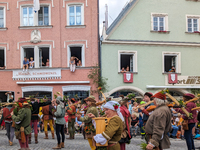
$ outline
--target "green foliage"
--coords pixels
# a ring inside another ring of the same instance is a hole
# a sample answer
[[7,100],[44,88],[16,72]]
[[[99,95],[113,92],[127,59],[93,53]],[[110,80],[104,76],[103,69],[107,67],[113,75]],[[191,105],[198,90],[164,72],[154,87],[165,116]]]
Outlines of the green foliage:
[[100,92],[98,91],[98,87],[101,87],[101,91],[104,92],[108,91],[107,90],[107,86],[108,88],[107,83],[107,78],[105,78],[101,76],[100,75],[100,69],[98,65],[95,66],[89,71],[88,78],[92,80],[93,82],[93,84],[95,84],[97,89],[95,90],[90,91],[96,93]]
[[147,144],[144,142],[143,141],[140,145],[141,150],[146,150],[146,148]]
[[65,96],[64,94],[63,99],[63,101],[66,102],[70,101],[69,100],[69,96]]
[[191,93],[195,95],[198,95],[200,93],[200,89],[191,89]]
[[57,95],[55,93],[54,96],[55,100],[57,97]]

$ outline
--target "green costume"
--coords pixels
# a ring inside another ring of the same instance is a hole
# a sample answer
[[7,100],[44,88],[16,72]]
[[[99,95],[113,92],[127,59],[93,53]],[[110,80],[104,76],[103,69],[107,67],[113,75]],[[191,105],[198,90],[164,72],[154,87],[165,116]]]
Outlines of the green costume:
[[114,144],[116,144],[110,147],[108,147],[108,150],[120,150],[120,144],[117,142],[121,139],[121,135],[123,131],[123,123],[120,117],[119,116],[115,116],[111,118],[108,125],[103,133],[102,132],[103,137],[107,139],[109,144],[109,145]]
[[30,108],[23,108],[21,109],[20,109],[17,116],[13,115],[12,114],[12,119],[15,123],[15,127],[17,131],[18,130],[19,132],[20,128],[20,127],[24,127],[24,131],[25,135],[27,135],[31,133],[31,128],[30,124],[31,118],[31,112]]
[[86,138],[92,138],[92,136],[94,136],[96,132],[96,131],[92,123],[92,118],[88,117],[87,113],[88,114],[91,113],[95,115],[95,117],[96,117],[100,116],[98,114],[98,109],[94,106],[90,106],[87,111],[85,116],[84,117],[80,117],[79,120],[85,123],[85,125],[84,129],[86,134]]

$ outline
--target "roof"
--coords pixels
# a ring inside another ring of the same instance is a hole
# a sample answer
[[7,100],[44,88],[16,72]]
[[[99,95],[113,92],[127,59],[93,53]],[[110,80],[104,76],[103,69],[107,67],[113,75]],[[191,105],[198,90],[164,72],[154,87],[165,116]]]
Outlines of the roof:
[[109,33],[110,35],[110,33],[120,21],[126,14],[135,3],[137,0],[133,0],[129,2],[122,10],[117,17],[113,22],[108,28],[106,31],[107,36]]

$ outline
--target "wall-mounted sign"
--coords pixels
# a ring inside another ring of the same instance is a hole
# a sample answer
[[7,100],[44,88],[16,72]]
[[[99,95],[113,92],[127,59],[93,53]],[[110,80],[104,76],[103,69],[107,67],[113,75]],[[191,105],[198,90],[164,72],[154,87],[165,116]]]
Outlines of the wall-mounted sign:
[[[200,76],[178,76],[177,79],[177,83],[174,85],[200,85]],[[168,79],[168,75],[166,79],[165,82],[166,80],[166,85],[169,85]]]
[[172,74],[168,74],[168,83],[171,84],[176,84],[178,81],[177,74],[173,73]]
[[28,71],[23,71],[22,69],[20,70],[13,70],[13,80],[40,80],[55,79],[61,78],[61,69],[28,69]]
[[127,83],[133,83],[133,73],[124,73],[123,78],[124,76],[124,82]]

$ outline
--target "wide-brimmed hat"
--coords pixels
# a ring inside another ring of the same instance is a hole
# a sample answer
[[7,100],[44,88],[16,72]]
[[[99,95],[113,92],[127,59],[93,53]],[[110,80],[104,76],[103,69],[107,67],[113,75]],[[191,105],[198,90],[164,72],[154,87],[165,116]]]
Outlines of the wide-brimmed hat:
[[196,96],[190,93],[187,93],[182,96],[190,99],[192,99]]
[[17,103],[7,103],[5,104],[4,105],[4,106],[15,105]]
[[95,97],[91,95],[91,96],[88,97],[83,100],[85,101],[90,101],[94,103],[96,103]]
[[29,104],[29,103],[25,101],[25,103],[24,101],[22,105],[25,106],[31,106],[31,104]]

